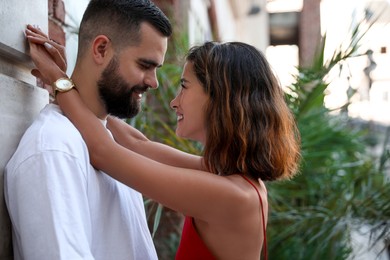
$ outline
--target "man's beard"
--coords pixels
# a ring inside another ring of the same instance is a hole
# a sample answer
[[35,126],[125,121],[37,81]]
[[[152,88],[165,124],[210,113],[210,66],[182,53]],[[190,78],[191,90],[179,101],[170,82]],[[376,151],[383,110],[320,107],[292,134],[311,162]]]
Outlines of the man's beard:
[[133,96],[135,91],[142,92],[147,91],[148,87],[144,86],[136,85],[132,87],[126,81],[119,73],[119,63],[115,55],[110,62],[104,70],[97,84],[99,88],[100,97],[104,103],[106,107],[107,113],[116,116],[120,118],[131,118],[138,114],[140,110],[140,103],[138,99]]

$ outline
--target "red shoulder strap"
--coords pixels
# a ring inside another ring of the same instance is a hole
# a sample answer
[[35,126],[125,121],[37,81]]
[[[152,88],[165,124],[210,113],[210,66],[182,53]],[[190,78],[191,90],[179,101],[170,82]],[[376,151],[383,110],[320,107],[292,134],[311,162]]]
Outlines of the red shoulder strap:
[[263,249],[263,254],[264,260],[268,260],[267,247],[266,230],[264,213],[264,209],[262,199],[258,190],[256,186],[246,177],[242,174],[240,174],[247,182],[253,186],[257,193],[260,201],[262,218],[263,238],[264,236]]

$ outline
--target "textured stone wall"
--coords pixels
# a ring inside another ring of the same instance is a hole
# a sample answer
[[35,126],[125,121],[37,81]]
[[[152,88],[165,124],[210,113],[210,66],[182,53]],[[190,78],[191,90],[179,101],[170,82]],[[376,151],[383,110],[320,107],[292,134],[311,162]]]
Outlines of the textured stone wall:
[[64,3],[60,0],[22,0],[16,1],[0,0],[0,25],[2,32],[2,36],[0,39],[0,259],[13,259],[12,248],[11,225],[4,201],[3,190],[3,181],[4,167],[15,150],[23,133],[40,111],[49,101],[49,97],[47,91],[41,88],[37,87],[36,79],[29,73],[33,65],[28,54],[28,45],[24,38],[24,31],[26,24],[30,24],[39,25],[43,31],[48,32],[51,38],[63,44],[65,43],[65,35],[62,30],[61,26],[64,22],[65,12]]

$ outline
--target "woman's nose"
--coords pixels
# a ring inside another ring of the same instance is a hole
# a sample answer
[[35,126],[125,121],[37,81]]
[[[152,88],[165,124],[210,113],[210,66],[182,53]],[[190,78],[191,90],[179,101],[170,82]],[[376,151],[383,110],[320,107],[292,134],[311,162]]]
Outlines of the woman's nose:
[[173,109],[176,109],[177,107],[177,97],[179,96],[177,96],[173,99],[172,100],[170,103],[170,107]]

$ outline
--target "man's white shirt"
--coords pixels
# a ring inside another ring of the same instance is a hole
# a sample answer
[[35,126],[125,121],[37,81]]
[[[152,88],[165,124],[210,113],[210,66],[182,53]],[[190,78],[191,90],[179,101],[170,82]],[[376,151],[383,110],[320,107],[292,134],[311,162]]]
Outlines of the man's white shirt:
[[15,153],[6,166],[5,177],[5,196],[6,202],[13,226],[13,243],[15,259],[67,259],[116,259],[157,259],[156,253],[146,220],[142,195],[112,178],[106,174],[93,168],[90,164],[87,147],[80,134],[74,126],[62,113],[57,105],[49,104],[41,112],[38,117],[25,133]]

